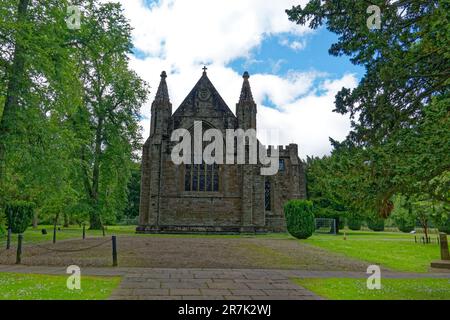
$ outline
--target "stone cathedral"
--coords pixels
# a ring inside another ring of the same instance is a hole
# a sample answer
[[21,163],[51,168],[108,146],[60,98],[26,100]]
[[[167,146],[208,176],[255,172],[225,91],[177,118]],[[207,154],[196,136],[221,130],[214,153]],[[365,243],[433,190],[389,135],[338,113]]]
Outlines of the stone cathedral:
[[143,147],[140,210],[138,233],[240,233],[279,232],[287,230],[282,206],[289,200],[305,198],[306,192],[304,165],[298,156],[298,147],[295,143],[288,146],[278,146],[279,158],[278,174],[271,176],[262,176],[258,164],[187,164],[175,165],[170,155],[174,144],[171,140],[171,132],[182,127],[192,132],[195,121],[202,121],[203,128],[214,128],[223,132],[227,129],[257,129],[256,117],[257,106],[253,99],[248,72],[244,73],[241,93],[236,108],[236,116],[229,108],[209,79],[205,68],[200,79],[175,112],[173,114],[166,80],[167,74],[162,71],[161,80],[151,110],[150,136]]

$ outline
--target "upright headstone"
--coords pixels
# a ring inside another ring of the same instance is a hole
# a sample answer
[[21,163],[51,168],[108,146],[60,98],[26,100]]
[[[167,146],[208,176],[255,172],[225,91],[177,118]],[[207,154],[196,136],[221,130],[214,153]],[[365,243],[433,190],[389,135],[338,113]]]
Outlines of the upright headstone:
[[446,233],[441,233],[439,234],[440,242],[441,260],[449,260],[450,262],[450,255],[448,245],[447,237]]

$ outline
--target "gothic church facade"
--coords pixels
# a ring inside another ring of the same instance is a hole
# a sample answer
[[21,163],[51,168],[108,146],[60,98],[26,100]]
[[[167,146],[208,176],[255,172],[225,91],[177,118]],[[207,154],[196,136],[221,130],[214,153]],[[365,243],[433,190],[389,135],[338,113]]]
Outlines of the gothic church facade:
[[298,157],[298,146],[294,144],[277,147],[279,152],[279,169],[277,174],[272,176],[261,176],[260,166],[252,164],[189,164],[175,165],[170,156],[175,143],[171,141],[171,135],[174,130],[183,128],[193,132],[194,122],[201,121],[203,129],[213,128],[222,131],[224,138],[226,129],[257,129],[256,117],[257,107],[252,95],[248,72],[244,73],[241,93],[236,108],[236,116],[229,108],[209,79],[205,68],[203,75],[176,111],[173,114],[166,80],[167,76],[163,71],[156,96],[151,108],[150,136],[143,146],[140,211],[138,233],[211,233],[215,232],[222,233],[280,232],[287,230],[282,206],[290,199],[303,199],[306,195],[304,164]]

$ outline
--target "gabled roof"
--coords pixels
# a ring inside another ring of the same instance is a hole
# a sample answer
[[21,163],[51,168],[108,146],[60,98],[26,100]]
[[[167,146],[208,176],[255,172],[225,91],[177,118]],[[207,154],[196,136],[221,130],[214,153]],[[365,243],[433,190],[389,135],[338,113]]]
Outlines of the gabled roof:
[[207,102],[211,104],[211,107],[218,111],[220,111],[228,116],[232,116],[235,117],[231,110],[221,96],[208,77],[206,71],[204,71],[202,76],[191,91],[178,108],[172,116],[182,115],[188,108],[194,108],[197,101],[198,102]]

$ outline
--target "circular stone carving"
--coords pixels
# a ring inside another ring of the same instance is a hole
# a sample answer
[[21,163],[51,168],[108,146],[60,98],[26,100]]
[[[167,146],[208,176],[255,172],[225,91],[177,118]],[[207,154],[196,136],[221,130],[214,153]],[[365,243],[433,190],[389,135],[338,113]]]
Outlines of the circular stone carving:
[[206,88],[201,88],[198,92],[198,98],[203,101],[208,101],[210,99],[211,95],[210,91]]

